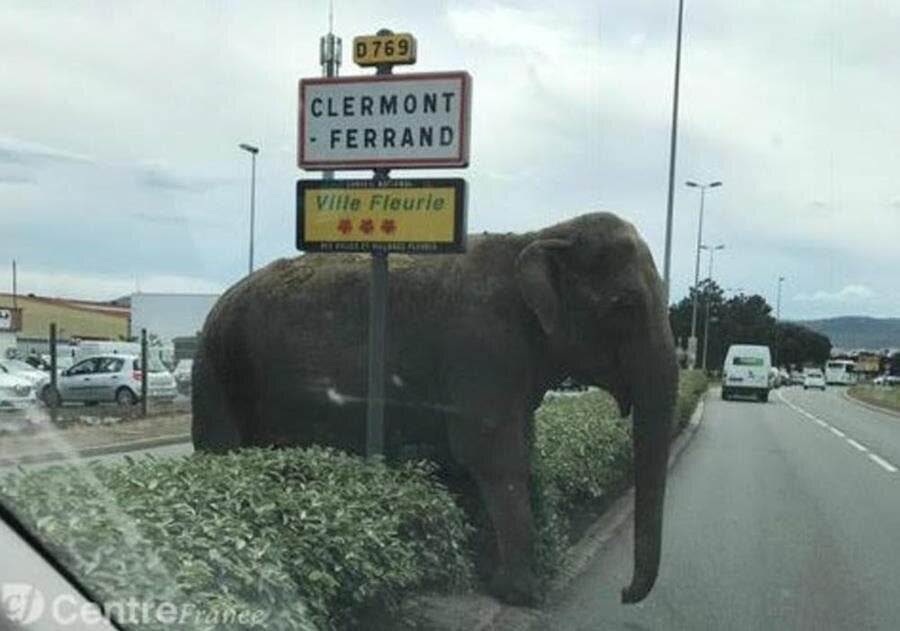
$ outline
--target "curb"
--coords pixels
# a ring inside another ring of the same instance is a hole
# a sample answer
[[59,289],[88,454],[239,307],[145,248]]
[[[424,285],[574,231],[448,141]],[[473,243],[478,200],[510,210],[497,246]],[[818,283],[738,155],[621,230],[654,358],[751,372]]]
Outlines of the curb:
[[900,413],[895,410],[865,401],[850,395],[848,390],[845,390],[841,393],[843,398],[855,404],[873,411],[879,412],[895,418],[900,418]]
[[133,451],[182,443],[190,442],[191,438],[190,434],[182,433],[157,436],[157,437],[127,441],[106,445],[63,452],[58,451],[26,456],[14,460],[6,459],[0,459],[0,467],[14,466],[21,464],[31,464],[67,461],[75,457],[84,458],[117,453],[127,453]]
[[[588,566],[611,538],[615,536],[622,528],[627,527],[634,512],[634,488],[631,487],[611,504],[582,537],[579,541],[569,548],[565,573],[553,580],[549,588],[545,604],[550,604],[559,598],[564,590],[586,570]],[[545,609],[539,609],[510,606],[494,601],[497,606],[490,616],[472,628],[478,631],[528,631],[541,621]],[[709,388],[699,399],[697,405],[689,421],[671,444],[668,468],[670,472],[700,427],[705,407],[705,401],[713,389]]]

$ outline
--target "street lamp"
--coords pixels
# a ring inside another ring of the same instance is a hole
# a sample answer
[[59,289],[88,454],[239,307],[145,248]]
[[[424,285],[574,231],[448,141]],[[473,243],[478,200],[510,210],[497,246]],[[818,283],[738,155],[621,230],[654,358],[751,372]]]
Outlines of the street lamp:
[[668,180],[666,228],[665,236],[664,269],[663,277],[666,296],[666,304],[669,305],[671,290],[671,278],[670,280],[673,218],[674,190],[678,118],[681,57],[682,30],[684,7],[684,0],[678,0],[678,7],[676,49],[672,111],[670,131],[669,165]]
[[782,291],[782,284],[785,279],[785,276],[779,276],[778,279],[777,293],[776,314],[776,321],[780,320],[781,297]]
[[780,312],[781,304],[782,284],[785,279],[784,276],[779,275],[778,279],[777,290],[776,313],[775,342],[774,362],[776,366],[779,360],[780,344]]
[[[706,303],[706,308],[704,334],[702,368],[705,372],[707,363],[708,338],[710,319],[710,306],[711,300],[707,296]],[[712,280],[713,259],[715,251],[725,249],[725,244],[720,244],[715,246],[701,245],[701,249],[708,250],[710,255],[709,259],[708,276],[708,280]]]
[[698,227],[697,245],[695,263],[694,293],[692,304],[692,310],[691,333],[689,343],[689,348],[691,351],[691,368],[695,368],[696,364],[696,352],[697,344],[696,335],[697,313],[698,304],[697,301],[697,292],[699,280],[699,274],[700,252],[702,241],[702,233],[704,209],[705,192],[707,188],[714,188],[722,186],[722,181],[715,181],[705,184],[699,184],[693,181],[687,181],[685,184],[689,187],[701,189],[700,209]]
[[248,274],[253,273],[254,245],[255,200],[255,183],[256,161],[256,156],[259,152],[259,148],[255,146],[244,143],[240,143],[239,148],[248,152],[251,154],[251,182],[250,205],[250,226],[249,249],[249,255]]

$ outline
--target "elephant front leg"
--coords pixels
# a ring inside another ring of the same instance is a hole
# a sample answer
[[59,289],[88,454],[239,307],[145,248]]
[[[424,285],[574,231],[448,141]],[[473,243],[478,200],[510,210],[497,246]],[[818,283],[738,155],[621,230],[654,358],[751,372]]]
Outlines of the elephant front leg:
[[492,593],[505,602],[521,605],[534,604],[541,599],[541,587],[534,570],[534,523],[530,504],[529,481],[529,453],[522,426],[514,424],[487,431],[482,427],[451,430],[451,441],[456,457],[473,475],[494,528],[498,545],[499,563],[489,585]]

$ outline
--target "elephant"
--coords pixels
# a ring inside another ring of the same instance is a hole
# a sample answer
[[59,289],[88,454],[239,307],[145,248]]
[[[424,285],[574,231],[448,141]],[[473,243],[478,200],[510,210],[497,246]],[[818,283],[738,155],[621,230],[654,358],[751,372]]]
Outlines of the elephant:
[[[534,524],[529,497],[530,435],[533,414],[547,391],[568,377],[606,389],[614,397],[623,416],[632,413],[633,467],[635,489],[633,578],[620,594],[624,603],[640,602],[652,589],[658,573],[670,432],[678,385],[676,354],[668,316],[667,295],[648,247],[632,224],[611,213],[595,211],[533,232],[469,235],[466,253],[390,255],[385,367],[385,426],[388,437],[395,426],[423,436],[442,433],[456,462],[471,474],[496,535],[498,561],[488,586],[499,599],[518,604],[534,604],[541,591],[534,570]],[[192,439],[196,450],[223,452],[245,446],[285,446],[323,443],[363,453],[365,435],[367,322],[369,278],[368,255],[327,253],[277,260],[237,282],[222,295],[205,320],[193,366]]]

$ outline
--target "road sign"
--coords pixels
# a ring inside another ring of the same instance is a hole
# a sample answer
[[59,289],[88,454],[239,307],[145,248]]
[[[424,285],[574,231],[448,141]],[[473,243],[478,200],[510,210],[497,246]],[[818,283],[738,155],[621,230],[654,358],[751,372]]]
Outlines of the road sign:
[[297,249],[324,252],[369,252],[376,246],[383,251],[411,253],[436,253],[461,252],[465,250],[466,182],[460,178],[427,178],[423,179],[369,180],[299,180],[297,184]]
[[356,64],[364,67],[385,64],[414,64],[416,60],[416,39],[409,33],[395,33],[390,35],[356,36],[353,41],[353,59]]
[[471,92],[471,77],[466,71],[452,72],[301,79],[299,88],[300,100],[298,151],[298,166],[306,170],[400,168],[466,167],[469,160],[469,123]]

